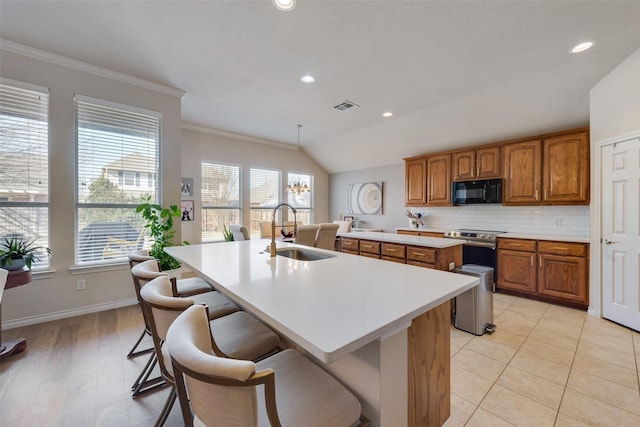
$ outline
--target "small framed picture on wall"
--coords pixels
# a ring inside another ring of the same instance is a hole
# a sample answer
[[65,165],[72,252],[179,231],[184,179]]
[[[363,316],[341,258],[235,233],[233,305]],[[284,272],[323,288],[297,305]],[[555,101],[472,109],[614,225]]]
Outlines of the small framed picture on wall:
[[181,195],[184,196],[192,196],[193,194],[193,178],[181,178]]
[[193,221],[194,219],[194,201],[192,200],[182,200],[181,203],[181,220],[184,221]]

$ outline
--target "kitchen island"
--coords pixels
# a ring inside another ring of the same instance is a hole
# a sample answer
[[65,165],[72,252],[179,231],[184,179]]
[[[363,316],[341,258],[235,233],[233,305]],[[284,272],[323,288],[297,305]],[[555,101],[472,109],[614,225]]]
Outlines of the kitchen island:
[[212,285],[280,334],[287,343],[303,351],[348,386],[361,401],[364,415],[376,426],[440,426],[450,414],[449,341],[449,300],[479,283],[477,278],[407,265],[386,262],[353,255],[279,242],[278,249],[302,248],[331,257],[313,261],[300,261],[280,255],[270,258],[265,239],[166,248],[167,252],[179,259]]

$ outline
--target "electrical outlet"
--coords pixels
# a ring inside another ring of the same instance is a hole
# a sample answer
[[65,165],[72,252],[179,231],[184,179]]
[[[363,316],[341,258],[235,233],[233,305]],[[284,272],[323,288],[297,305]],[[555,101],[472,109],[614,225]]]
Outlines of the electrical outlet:
[[85,290],[86,288],[86,280],[84,279],[78,279],[77,282],[77,290]]
[[451,271],[455,269],[455,262],[450,262],[449,265],[449,270]]
[[562,224],[562,220],[558,218],[557,218],[553,220],[553,225],[556,226],[561,226]]

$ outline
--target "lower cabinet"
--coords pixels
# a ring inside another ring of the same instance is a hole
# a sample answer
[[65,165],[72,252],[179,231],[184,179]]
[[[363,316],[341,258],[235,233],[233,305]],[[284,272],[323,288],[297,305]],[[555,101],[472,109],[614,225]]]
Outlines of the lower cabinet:
[[539,299],[585,309],[588,305],[588,261],[589,249],[588,244],[551,241],[539,241],[523,239],[515,239],[499,238],[498,243],[498,272],[497,285],[498,289],[534,297]]

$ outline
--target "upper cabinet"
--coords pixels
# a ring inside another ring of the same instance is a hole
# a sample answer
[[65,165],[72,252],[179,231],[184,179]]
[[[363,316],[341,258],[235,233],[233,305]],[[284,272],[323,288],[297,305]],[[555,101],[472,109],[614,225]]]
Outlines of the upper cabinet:
[[432,206],[451,206],[451,154],[442,154],[440,155],[427,157],[427,205]]
[[426,156],[422,157],[405,159],[405,202],[406,206],[425,206],[427,202],[426,189],[427,160]]
[[542,162],[543,168],[542,176],[543,184],[543,202],[550,204],[589,204],[589,143],[588,132],[582,132],[544,139],[543,144],[543,158]]
[[538,204],[555,205],[582,205],[589,204],[589,144],[588,131],[575,132],[546,138],[504,145],[504,166],[505,174],[503,200],[504,205],[533,205]]
[[501,169],[500,146],[493,146],[452,153],[452,181],[462,181],[484,179],[501,178]]
[[503,186],[503,204],[523,204],[527,205],[536,204],[540,201],[541,171],[541,142],[540,139],[504,145],[504,168],[505,174]]
[[494,143],[472,148],[409,158],[405,159],[406,165],[406,181],[405,196],[406,206],[451,206],[451,182],[503,178],[503,205],[589,205],[589,131],[587,127],[500,143]]

